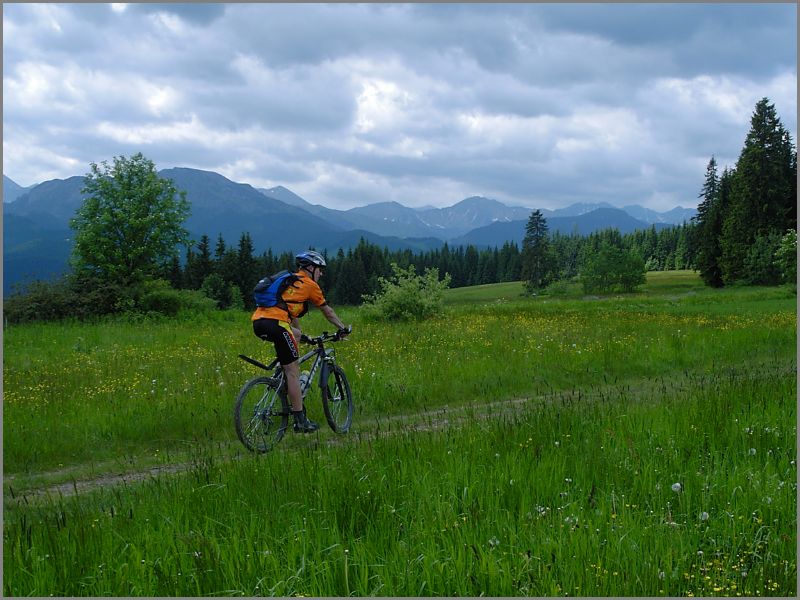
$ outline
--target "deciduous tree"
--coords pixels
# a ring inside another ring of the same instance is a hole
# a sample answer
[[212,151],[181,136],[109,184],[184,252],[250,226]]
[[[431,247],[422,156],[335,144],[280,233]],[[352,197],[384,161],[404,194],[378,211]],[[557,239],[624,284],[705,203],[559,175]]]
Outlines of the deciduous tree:
[[87,197],[70,224],[76,233],[72,261],[76,274],[100,281],[106,285],[117,285],[128,288],[134,287],[162,272],[179,252],[179,246],[188,244],[188,233],[182,226],[190,211],[184,193],[177,190],[172,181],[159,176],[153,162],[139,153],[131,157],[114,157],[112,165],[91,163],[91,171],[85,176],[83,192]]

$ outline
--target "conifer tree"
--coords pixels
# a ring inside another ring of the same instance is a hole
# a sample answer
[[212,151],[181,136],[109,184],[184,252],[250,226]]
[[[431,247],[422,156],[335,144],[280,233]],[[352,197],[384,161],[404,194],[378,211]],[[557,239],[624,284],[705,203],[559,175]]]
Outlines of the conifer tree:
[[253,255],[254,246],[250,234],[247,231],[240,236],[238,249],[236,253],[236,269],[233,275],[231,283],[238,287],[244,298],[245,305],[249,308],[254,308],[255,302],[250,292],[256,283],[263,275],[259,274],[257,261]]
[[749,277],[746,265],[748,253],[756,238],[778,233],[783,234],[789,229],[796,226],[796,153],[790,136],[781,123],[773,106],[766,97],[756,104],[751,120],[751,127],[737,163],[731,189],[730,205],[725,212],[720,243],[722,274],[724,282],[747,281]]
[[227,250],[226,242],[223,238],[222,233],[218,234],[217,242],[215,248],[214,258],[217,263],[220,263],[225,255]]
[[355,305],[361,303],[361,297],[366,291],[368,283],[366,272],[363,263],[351,249],[347,254],[338,271],[336,285],[337,296],[336,303]]
[[522,276],[528,291],[532,293],[547,286],[553,281],[555,273],[555,256],[550,246],[548,236],[548,227],[545,219],[540,210],[536,209],[531,214],[526,225],[526,232],[523,239],[522,258]]
[[697,225],[695,232],[695,243],[697,247],[697,267],[704,282],[713,287],[721,287],[723,283],[719,261],[721,253],[720,244],[720,238],[722,231],[722,214],[720,208],[720,179],[717,172],[717,164],[713,155],[708,164],[704,184],[699,196],[703,200],[699,203],[697,215],[693,219]]
[[478,284],[478,269],[479,255],[476,247],[472,245],[468,245],[465,251],[464,258],[464,270],[463,268],[464,285],[469,286]]
[[200,289],[203,282],[214,270],[214,266],[211,258],[210,247],[210,241],[207,235],[202,235],[197,245],[197,252],[187,256],[187,262],[185,270],[185,285],[190,289]]

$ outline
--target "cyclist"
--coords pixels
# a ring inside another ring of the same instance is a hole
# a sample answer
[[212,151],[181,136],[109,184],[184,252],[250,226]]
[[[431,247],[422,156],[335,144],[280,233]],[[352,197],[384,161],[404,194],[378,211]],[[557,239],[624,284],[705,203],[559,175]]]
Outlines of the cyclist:
[[283,368],[286,380],[288,397],[294,419],[294,432],[309,433],[319,429],[319,425],[307,418],[303,404],[299,375],[299,353],[297,340],[302,336],[299,320],[307,312],[309,301],[318,307],[328,321],[338,328],[339,335],[345,337],[352,329],[346,327],[326,301],[318,282],[327,265],[323,256],[316,251],[308,250],[295,255],[298,269],[295,274],[299,279],[287,287],[282,294],[282,301],[279,305],[270,307],[257,307],[251,318],[254,332],[260,338],[273,342],[278,359]]

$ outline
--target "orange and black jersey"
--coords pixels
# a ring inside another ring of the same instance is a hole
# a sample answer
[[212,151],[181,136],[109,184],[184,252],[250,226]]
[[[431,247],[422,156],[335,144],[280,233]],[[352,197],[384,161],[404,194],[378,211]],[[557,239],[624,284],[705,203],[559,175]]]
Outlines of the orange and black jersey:
[[277,320],[290,323],[292,318],[301,318],[307,311],[309,301],[319,308],[327,304],[320,287],[307,272],[302,269],[294,273],[299,279],[286,288],[280,297],[286,304],[288,310],[278,306],[268,307],[257,307],[251,318],[254,321],[264,318]]

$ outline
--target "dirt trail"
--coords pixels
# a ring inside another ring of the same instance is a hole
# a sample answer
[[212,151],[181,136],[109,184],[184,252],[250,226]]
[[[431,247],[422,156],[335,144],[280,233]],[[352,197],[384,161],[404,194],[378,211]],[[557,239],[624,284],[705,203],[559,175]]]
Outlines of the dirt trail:
[[[399,415],[357,423],[347,437],[352,438],[354,433],[359,441],[396,435],[410,431],[420,432],[440,430],[450,427],[457,427],[466,420],[498,418],[518,412],[531,402],[568,396],[572,393],[564,393],[557,396],[541,396],[497,401],[483,405],[452,408],[445,407],[411,415]],[[55,497],[67,497],[110,486],[134,484],[163,475],[176,474],[188,471],[195,463],[189,461],[121,472],[117,464],[114,472],[86,478],[72,478],[62,483],[26,487],[22,490],[15,490],[16,476],[4,477],[4,502],[26,502]],[[308,436],[308,442],[335,445],[343,443],[346,439],[324,431],[316,436]],[[68,476],[69,470],[41,473],[44,477],[52,479],[63,479]],[[226,459],[232,461],[249,454],[236,441],[230,445],[241,452]],[[285,439],[272,452],[292,451],[297,445],[286,444]]]
[[[672,395],[691,386],[699,374],[685,373],[678,377],[619,382],[589,389],[573,389],[534,396],[500,400],[479,405],[470,405],[451,408],[446,406],[425,412],[357,421],[348,436],[337,436],[327,431],[306,438],[307,443],[318,443],[336,445],[355,438],[358,442],[406,433],[442,430],[451,427],[460,427],[465,421],[486,420],[507,417],[521,412],[531,404],[574,401],[584,402],[599,399],[625,398],[646,401],[656,401],[664,395]],[[195,463],[188,461],[120,472],[119,466],[108,469],[115,471],[88,478],[69,478],[69,470],[42,473],[43,478],[69,480],[63,483],[37,486],[30,485],[19,491],[14,489],[16,477],[4,477],[4,503],[27,502],[56,497],[65,497],[111,486],[134,484],[164,475],[183,473],[190,470]],[[223,460],[232,461],[250,455],[236,440],[229,445],[231,455]],[[297,446],[284,440],[272,452],[295,451]],[[736,374],[747,377],[765,377],[764,371],[746,369]],[[797,372],[794,364],[790,367],[773,365],[772,372]]]

